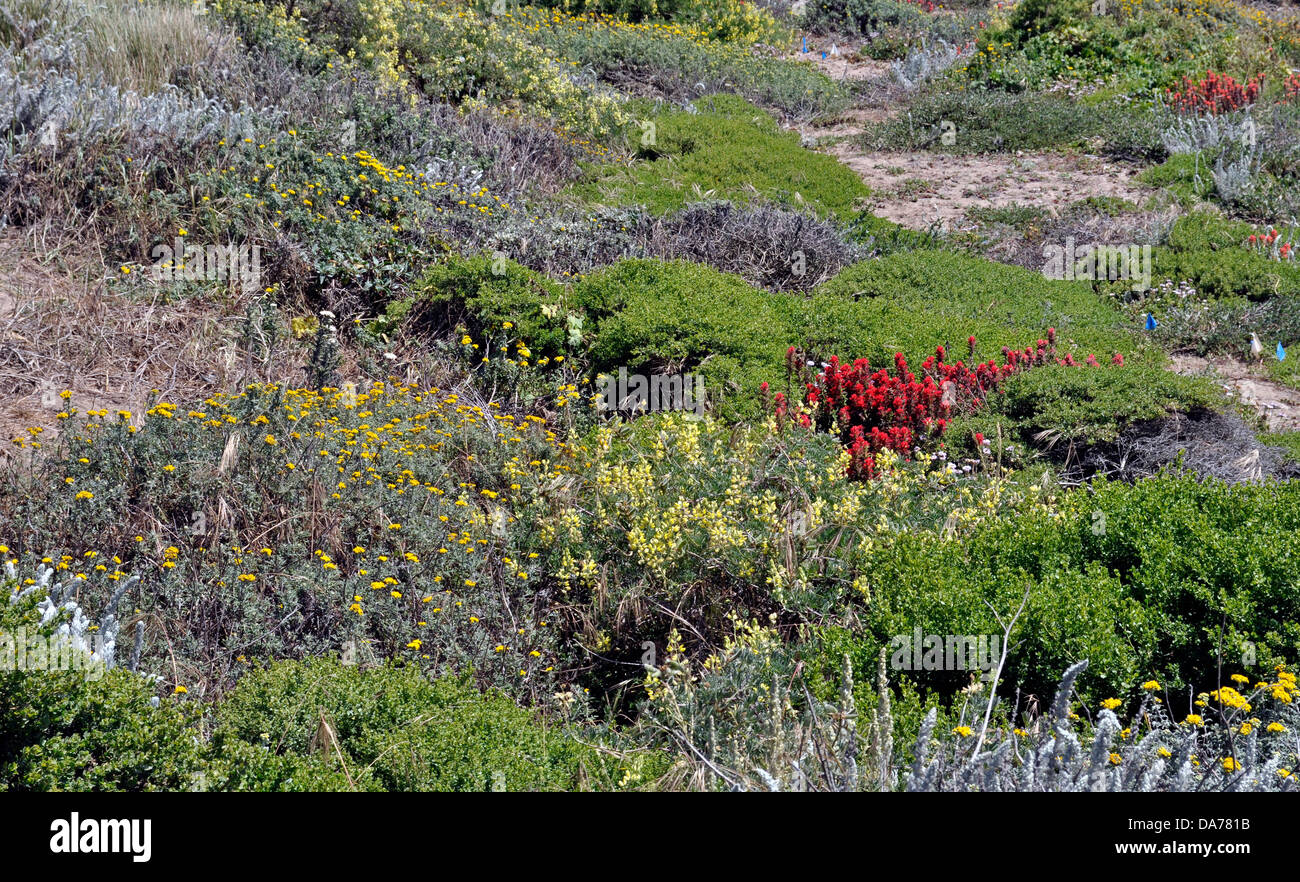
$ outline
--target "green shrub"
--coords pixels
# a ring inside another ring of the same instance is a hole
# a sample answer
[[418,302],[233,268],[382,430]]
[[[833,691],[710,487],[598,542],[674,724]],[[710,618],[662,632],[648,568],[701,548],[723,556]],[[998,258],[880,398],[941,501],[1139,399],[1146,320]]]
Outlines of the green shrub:
[[1060,447],[1062,455],[1071,444],[1089,444],[1113,441],[1125,427],[1136,422],[1209,406],[1219,399],[1212,383],[1202,378],[1181,377],[1156,365],[1136,363],[1116,366],[1103,363],[1100,368],[1049,365],[1009,378],[999,392],[988,397],[985,408],[974,416],[954,422],[952,435],[963,438],[977,431],[991,438],[1002,437],[1040,446]]
[[1170,230],[1166,244],[1175,251],[1200,251],[1243,248],[1249,236],[1258,231],[1247,222],[1231,220],[1215,212],[1197,211],[1179,217]]
[[[1092,104],[1076,103],[1064,98],[1034,93],[1012,94],[981,89],[955,90],[948,87],[921,95],[903,115],[867,128],[863,136],[863,145],[874,150],[924,149],[960,154],[1047,150],[1084,146],[1093,138],[1102,138],[1106,152],[1117,157],[1138,159],[1163,158],[1164,152],[1155,123],[1149,113],[1142,113],[1118,103]],[[944,144],[943,135],[951,130],[954,138],[951,144]]]
[[1142,170],[1137,176],[1137,180],[1149,185],[1166,189],[1183,205],[1190,206],[1211,198],[1215,191],[1211,170],[1205,159],[1197,154],[1179,153],[1170,156],[1161,163]]
[[[1031,513],[987,524],[959,542],[921,534],[907,535],[872,557],[869,579],[878,589],[864,625],[876,651],[894,635],[910,634],[918,626],[927,634],[1000,634],[990,606],[1008,618],[1028,586],[1031,593],[1009,655],[1004,689],[1045,698],[1069,658],[1090,660],[1082,691],[1094,699],[1135,693],[1139,681],[1156,678],[1171,698],[1189,685],[1217,684],[1220,658],[1235,671],[1243,665],[1256,677],[1267,676],[1273,664],[1300,654],[1300,600],[1294,590],[1294,557],[1300,550],[1300,483],[1229,486],[1213,480],[1167,476],[1128,485],[1097,480],[1090,491],[1070,494],[1062,503],[1062,515]],[[948,691],[962,685],[960,672],[923,672],[910,677]]]
[[[447,332],[462,324],[477,338],[485,332],[495,332],[508,322],[515,325],[521,338],[540,355],[558,355],[568,347],[565,314],[558,309],[563,300],[563,288],[548,278],[501,256],[482,255],[467,258],[450,254],[446,259],[432,264],[418,288],[413,306],[400,302],[389,308],[388,319],[400,321],[407,311],[415,327],[435,332]],[[542,308],[555,307],[554,315],[548,316]]]
[[629,168],[595,167],[589,180],[572,186],[570,192],[584,201],[623,205],[644,204],[652,213],[662,214],[707,197],[745,203],[756,197],[785,205],[807,205],[819,212],[851,218],[854,204],[869,192],[855,173],[829,156],[804,149],[796,133],[781,131],[768,114],[736,96],[716,95],[695,101],[698,112],[658,111],[650,118],[655,127],[653,143],[644,143],[640,129],[631,136],[643,159]]
[[1022,0],[1014,8],[1008,22],[1010,30],[1022,39],[1043,33],[1061,30],[1065,26],[1086,20],[1090,15],[1090,3],[1086,0]]
[[1240,247],[1228,248],[1213,250],[1181,251],[1164,248],[1152,249],[1153,279],[1169,279],[1179,282],[1188,280],[1200,295],[1213,299],[1242,298],[1258,301],[1276,297],[1300,295],[1300,266],[1271,260]]
[[317,764],[292,764],[294,774],[306,769],[319,783],[339,784],[339,775],[320,777],[319,764],[342,770],[361,786],[393,791],[456,791],[577,789],[587,765],[598,766],[596,752],[541,724],[536,717],[499,693],[480,694],[471,684],[444,678],[430,682],[415,668],[388,665],[366,671],[328,658],[299,662],[282,662],[248,673],[216,709],[216,726],[212,740],[215,755],[227,759],[229,781],[253,790],[294,784],[283,765],[266,763],[248,771],[237,767],[251,747],[282,757],[321,756]]
[[[0,666],[0,791],[143,791],[184,789],[200,767],[201,751],[191,708],[170,698],[153,708],[154,687],[150,679],[118,668],[107,670],[12,670]],[[42,625],[34,596],[12,603],[7,595],[14,586],[0,582],[0,633],[15,638],[22,627],[28,640],[36,633],[49,637],[57,622]]]
[[699,372],[704,376],[710,401],[719,405],[721,415],[755,414],[756,392],[761,382],[777,380],[794,331],[795,297],[754,289],[738,276],[720,273],[707,266],[681,261],[628,260],[583,279],[574,289],[574,298],[596,325],[590,353],[592,371],[614,374],[623,366],[632,374]]
[[1152,249],[1153,279],[1170,279],[1176,282],[1189,281],[1201,296],[1213,299],[1242,298],[1258,301],[1278,296],[1300,295],[1300,268],[1293,263],[1276,261],[1248,249],[1247,242],[1249,236],[1262,230],[1245,222],[1230,220],[1212,212],[1194,212],[1180,218],[1171,229],[1166,247]]
[[[559,630],[542,624],[553,615],[527,509],[557,469],[571,468],[572,454],[539,420],[493,407],[472,406],[450,391],[378,383],[351,389],[306,390],[254,385],[234,395],[213,394],[189,412],[160,401],[134,426],[121,417],[71,415],[71,431],[24,475],[12,469],[0,475],[0,493],[13,557],[30,567],[43,558],[87,561],[77,591],[88,608],[102,608],[122,573],[141,576],[130,597],[150,629],[143,653],[143,669],[168,673],[170,686],[224,681],[244,668],[247,658],[297,658],[341,650],[350,641],[364,658],[399,657],[435,672],[474,673],[481,685],[499,686],[535,705],[552,702],[572,664],[558,660]],[[517,340],[504,331],[493,339],[493,363],[515,355]],[[538,379],[570,385],[571,377],[549,368]],[[479,362],[478,351],[465,344],[466,357]],[[88,560],[97,556],[108,564],[92,569]]]
[[886,364],[900,350],[912,361],[921,361],[941,343],[956,357],[966,358],[968,336],[977,338],[976,359],[1001,358],[1000,347],[1025,348],[1055,326],[1061,357],[1069,350],[1082,362],[1090,352],[1108,360],[1115,351],[1130,355],[1138,347],[1123,315],[1110,304],[1097,297],[1085,283],[1046,280],[1041,274],[954,252],[917,250],[854,264],[818,288],[807,305],[803,342],[823,360],[834,354],[844,358],[868,357],[874,364]]

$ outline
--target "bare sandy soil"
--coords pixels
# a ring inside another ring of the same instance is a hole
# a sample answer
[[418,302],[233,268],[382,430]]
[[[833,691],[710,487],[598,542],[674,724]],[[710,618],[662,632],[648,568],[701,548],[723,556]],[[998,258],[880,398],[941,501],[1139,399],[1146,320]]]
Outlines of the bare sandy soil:
[[1056,210],[1091,196],[1118,197],[1141,205],[1150,191],[1133,181],[1135,171],[1085,155],[1037,154],[964,156],[930,153],[861,152],[842,140],[828,150],[859,175],[873,192],[873,213],[910,228],[925,229],[937,222],[947,228],[958,227],[972,208],[1030,205]]
[[1175,372],[1186,375],[1210,374],[1220,381],[1224,389],[1258,410],[1265,420],[1270,431],[1276,432],[1300,430],[1300,392],[1261,376],[1258,368],[1238,360],[1226,357],[1205,358],[1193,355],[1173,355],[1171,367]]
[[854,83],[859,93],[854,107],[834,119],[799,127],[806,144],[831,154],[857,173],[873,192],[872,213],[910,228],[925,230],[936,224],[949,229],[969,226],[963,222],[971,208],[1033,205],[1055,210],[1091,196],[1117,197],[1141,205],[1152,191],[1135,180],[1137,169],[1085,154],[1027,153],[964,156],[930,152],[868,152],[854,142],[867,125],[888,120],[902,105],[902,95],[888,62],[857,58],[852,47],[843,47],[841,56],[822,59],[819,51],[794,56],[809,61],[834,80]]

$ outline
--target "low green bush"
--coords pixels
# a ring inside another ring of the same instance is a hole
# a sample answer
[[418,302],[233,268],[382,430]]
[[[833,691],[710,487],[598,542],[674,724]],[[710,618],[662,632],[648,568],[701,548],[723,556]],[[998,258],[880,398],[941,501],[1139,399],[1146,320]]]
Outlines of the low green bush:
[[[477,338],[486,331],[495,331],[508,322],[515,325],[521,338],[540,355],[554,355],[565,351],[568,339],[565,316],[558,308],[563,300],[563,288],[550,279],[502,256],[484,255],[469,257],[451,255],[431,266],[418,287],[414,298],[389,305],[386,324],[397,324],[408,314],[413,325],[422,330],[444,333],[462,324]],[[556,308],[549,317],[543,309],[548,306]]]
[[16,642],[21,628],[28,646],[33,635],[50,636],[57,622],[43,624],[33,596],[12,603],[7,595],[17,586],[0,581],[0,636],[5,653],[13,649],[15,666],[0,665],[0,791],[148,791],[184,788],[201,766],[201,753],[195,715],[190,707],[170,699],[153,708],[154,687],[150,680],[126,670],[30,670],[16,664]]
[[1300,268],[1291,262],[1277,261],[1248,249],[1248,237],[1264,230],[1245,222],[1232,220],[1212,212],[1191,212],[1176,221],[1170,232],[1166,246],[1152,249],[1153,278],[1190,282],[1201,296],[1216,299],[1239,297],[1257,301],[1281,295],[1300,295]]
[[[870,150],[924,149],[961,154],[1048,150],[1084,146],[1098,138],[1106,153],[1120,158],[1159,159],[1165,156],[1158,129],[1151,115],[1117,103],[1087,104],[1038,93],[1015,94],[980,89],[954,90],[950,86],[920,95],[906,113],[866,129],[862,143]],[[951,143],[944,142],[945,133],[951,134]]]
[[804,149],[796,133],[782,131],[767,113],[740,98],[728,95],[715,95],[695,101],[696,111],[641,109],[654,126],[653,139],[638,129],[631,138],[643,161],[624,169],[606,165],[594,167],[588,180],[569,187],[569,192],[583,201],[610,204],[644,204],[652,213],[662,214],[707,197],[745,203],[756,197],[789,206],[807,205],[819,212],[850,218],[855,203],[869,192],[856,174],[829,156]]
[[720,415],[756,414],[756,392],[761,382],[777,380],[795,328],[798,298],[755,289],[738,276],[720,273],[706,266],[683,261],[628,260],[583,279],[574,289],[575,302],[585,310],[595,326],[590,352],[592,371],[614,374],[623,366],[631,373],[699,372],[705,379],[710,401],[720,405]]
[[1002,346],[1023,349],[1056,327],[1060,356],[1071,350],[1079,362],[1094,352],[1100,361],[1122,351],[1126,358],[1138,348],[1128,320],[1111,304],[1097,297],[1085,283],[1046,280],[1041,274],[954,252],[919,250],[853,264],[815,290],[806,307],[805,337],[799,341],[824,359],[836,354],[843,358],[869,357],[873,364],[885,364],[901,351],[913,362],[926,358],[941,343],[957,358],[967,359],[967,339],[975,335],[977,360],[999,359]]
[[[1274,664],[1300,654],[1300,599],[1294,590],[1294,562],[1300,550],[1300,482],[1232,486],[1188,476],[1159,476],[1130,485],[1096,480],[1089,491],[1073,493],[1062,500],[1061,513],[1034,512],[989,522],[958,542],[934,534],[908,533],[873,555],[867,566],[875,593],[863,623],[866,664],[895,635],[923,634],[1001,635],[993,610],[1008,620],[1029,588],[1029,600],[1015,631],[1004,674],[1005,692],[1046,701],[1063,666],[1086,657],[1090,666],[1080,682],[1086,698],[1125,697],[1150,677],[1189,711],[1188,685],[1207,690],[1219,681],[1219,667],[1267,678]],[[969,683],[970,671],[912,672],[905,675],[921,685],[950,694]]]
[[1258,301],[1280,296],[1300,296],[1300,267],[1272,260],[1241,247],[1212,250],[1181,251],[1164,248],[1152,249],[1153,280],[1170,279],[1177,282],[1188,281],[1202,296],[1214,299],[1238,297]]
[[1144,420],[1211,406],[1220,398],[1210,380],[1180,376],[1153,364],[1110,365],[1103,362],[1101,368],[1049,365],[1009,378],[999,392],[989,396],[985,408],[973,416],[955,421],[951,434],[962,439],[977,431],[990,438],[1001,437],[1030,445],[1060,448],[1061,454],[1072,444],[1089,444],[1113,441],[1126,426]]
[[[578,789],[584,779],[584,768],[599,766],[598,754],[556,730],[550,730],[533,715],[500,693],[481,694],[469,683],[446,678],[430,682],[416,668],[387,665],[365,671],[329,658],[298,662],[278,662],[244,675],[236,689],[217,704],[212,744],[223,786],[233,789],[294,789],[296,783],[324,784],[335,790],[350,779],[360,789],[439,791],[533,790]],[[282,759],[247,764],[248,757],[257,750]]]

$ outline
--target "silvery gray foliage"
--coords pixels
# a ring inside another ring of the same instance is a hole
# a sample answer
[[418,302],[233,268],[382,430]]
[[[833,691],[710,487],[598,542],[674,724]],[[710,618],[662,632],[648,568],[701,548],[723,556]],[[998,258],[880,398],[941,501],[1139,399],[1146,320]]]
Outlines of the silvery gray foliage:
[[82,145],[113,139],[124,139],[133,149],[142,150],[165,142],[191,146],[224,138],[228,141],[252,135],[255,122],[274,124],[278,121],[263,113],[256,118],[248,110],[232,111],[216,99],[189,95],[170,85],[153,94],[143,95],[99,82],[86,82],[75,75],[41,67],[25,68],[8,48],[0,49],[0,131],[9,135],[0,141],[0,169],[11,164],[18,157],[50,147],[41,143],[44,130],[53,125],[60,150],[71,144]]
[[[1277,703],[1275,718],[1285,726],[1285,733],[1260,740],[1260,724],[1241,735],[1241,719],[1222,726],[1173,723],[1159,699],[1149,692],[1133,718],[1148,729],[1138,738],[1138,722],[1126,729],[1112,710],[1102,709],[1093,722],[1090,742],[1085,748],[1071,719],[1070,704],[1074,682],[1086,667],[1086,660],[1071,667],[1063,677],[1048,717],[1035,723],[1025,735],[1004,736],[989,749],[974,757],[963,742],[974,739],[934,738],[937,714],[932,708],[920,724],[907,791],[1123,792],[1130,791],[1294,791],[1298,789],[1294,772],[1300,752],[1300,710],[1293,704]],[[1237,764],[1233,769],[1224,764],[1229,757]]]
[[[9,604],[44,591],[45,596],[37,603],[41,626],[60,619],[54,633],[56,637],[90,656],[93,663],[102,663],[105,669],[117,667],[116,646],[119,635],[117,609],[126,592],[139,582],[139,576],[131,576],[120,580],[117,588],[108,602],[98,628],[92,631],[92,624],[82,607],[73,599],[64,600],[72,591],[76,580],[70,577],[60,582],[53,582],[54,569],[43,563],[38,566],[33,584],[9,595]],[[138,672],[139,657],[143,639],[143,623],[137,623],[135,644],[128,670]],[[18,571],[13,561],[5,561],[5,575],[10,580],[18,583]]]
[[1234,144],[1226,144],[1216,158],[1214,167],[1211,172],[1217,195],[1224,204],[1233,204],[1254,189],[1259,168],[1259,146],[1253,143],[1238,150]]
[[920,46],[911,48],[904,59],[893,62],[892,69],[896,78],[906,90],[913,91],[930,79],[942,73],[952,66],[962,54],[960,48],[940,38],[930,43],[923,41]]
[[1226,145],[1249,143],[1254,138],[1255,124],[1250,113],[1246,111],[1240,114],[1228,114],[1197,116],[1170,113],[1161,135],[1162,144],[1170,154],[1189,154],[1207,150],[1216,150]]

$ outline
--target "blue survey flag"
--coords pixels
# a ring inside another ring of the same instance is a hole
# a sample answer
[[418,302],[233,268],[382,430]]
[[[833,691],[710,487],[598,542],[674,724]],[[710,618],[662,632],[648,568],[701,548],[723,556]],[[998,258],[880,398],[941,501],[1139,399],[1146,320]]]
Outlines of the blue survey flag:
[[1146,318],[1145,329],[1149,331],[1155,330],[1159,323],[1154,318],[1153,314],[1148,313]]
[[1277,343],[1276,356],[1279,361],[1284,361],[1286,356],[1286,351],[1281,342]]

